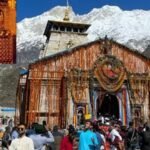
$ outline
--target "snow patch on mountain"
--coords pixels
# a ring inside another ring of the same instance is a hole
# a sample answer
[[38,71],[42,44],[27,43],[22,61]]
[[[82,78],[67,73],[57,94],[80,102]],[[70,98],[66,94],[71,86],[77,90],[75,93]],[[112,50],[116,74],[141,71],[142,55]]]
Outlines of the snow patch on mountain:
[[[110,6],[106,5],[101,8],[94,8],[92,11],[87,14],[81,15],[77,15],[76,16],[71,7],[70,10],[70,15],[71,21],[77,22],[81,22],[91,24],[91,25],[87,32],[88,32],[88,37],[90,41],[94,40],[98,38],[104,38],[107,34],[107,37],[112,38],[116,41],[125,45],[133,49],[135,49],[141,52],[143,52],[150,43],[150,29],[149,31],[150,23],[150,11],[140,10],[125,11],[116,6]],[[53,20],[62,21],[64,16],[64,11],[67,7],[58,6],[38,16],[31,18],[27,18],[23,20],[17,24],[17,49],[21,57],[21,53],[28,53],[33,50],[33,49],[38,51],[42,48],[46,38],[43,35],[46,25],[48,20]]]

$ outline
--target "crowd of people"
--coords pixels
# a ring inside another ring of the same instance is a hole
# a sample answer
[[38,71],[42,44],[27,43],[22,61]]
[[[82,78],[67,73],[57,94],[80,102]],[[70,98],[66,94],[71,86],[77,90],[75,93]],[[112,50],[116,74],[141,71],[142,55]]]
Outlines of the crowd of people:
[[73,125],[69,125],[66,129],[61,129],[57,126],[54,126],[52,130],[48,128],[45,121],[43,121],[43,124],[33,123],[28,129],[24,124],[20,124],[16,127],[11,128],[7,126],[2,138],[2,149],[15,150],[150,150],[150,128],[146,122],[143,126],[135,128],[133,122],[130,122],[128,127],[122,125],[121,120],[117,119],[109,119],[111,118],[101,116],[99,120],[92,121],[89,119],[85,120],[84,125],[79,126],[75,128]]

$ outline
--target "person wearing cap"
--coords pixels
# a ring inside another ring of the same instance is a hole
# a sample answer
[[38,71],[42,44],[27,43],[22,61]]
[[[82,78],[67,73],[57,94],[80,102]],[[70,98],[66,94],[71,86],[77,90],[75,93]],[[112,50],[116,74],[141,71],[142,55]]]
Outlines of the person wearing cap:
[[91,121],[90,120],[86,120],[85,126],[85,130],[81,132],[79,139],[79,150],[90,150],[95,149],[98,145],[98,141],[95,133],[91,130],[93,126]]

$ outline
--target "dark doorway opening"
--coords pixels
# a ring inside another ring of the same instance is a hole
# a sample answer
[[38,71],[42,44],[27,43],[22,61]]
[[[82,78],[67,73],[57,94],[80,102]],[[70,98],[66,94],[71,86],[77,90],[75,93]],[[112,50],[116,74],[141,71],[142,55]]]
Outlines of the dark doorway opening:
[[83,125],[84,124],[84,120],[86,119],[84,119],[85,111],[85,106],[82,106],[78,105],[77,108],[77,125]]
[[119,105],[117,97],[115,95],[107,94],[106,94],[103,99],[103,100],[98,99],[97,103],[98,109],[97,107],[98,113],[99,113],[104,116],[106,115],[113,116],[116,118],[119,118]]

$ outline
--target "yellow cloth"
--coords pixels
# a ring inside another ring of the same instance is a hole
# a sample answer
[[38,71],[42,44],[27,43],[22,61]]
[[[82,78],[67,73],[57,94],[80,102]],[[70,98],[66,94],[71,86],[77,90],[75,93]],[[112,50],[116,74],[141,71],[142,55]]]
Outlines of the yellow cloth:
[[85,114],[85,118],[86,120],[91,119],[92,115],[91,117],[91,114]]
[[4,132],[2,130],[0,133],[0,139],[2,139]]

